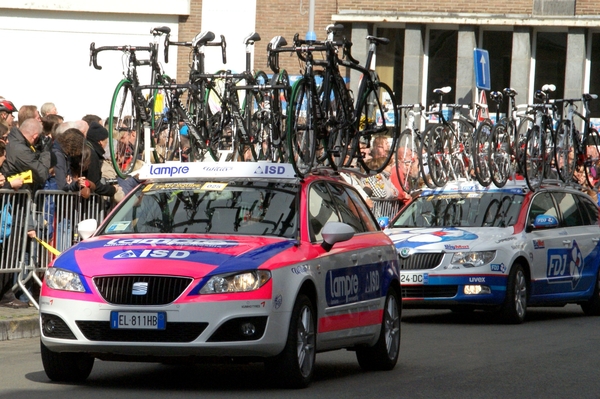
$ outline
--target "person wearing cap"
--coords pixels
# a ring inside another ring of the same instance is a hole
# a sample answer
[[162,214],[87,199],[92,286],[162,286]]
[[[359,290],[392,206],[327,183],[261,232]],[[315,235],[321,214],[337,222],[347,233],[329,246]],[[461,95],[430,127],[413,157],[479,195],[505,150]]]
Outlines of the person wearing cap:
[[92,149],[91,154],[90,164],[88,168],[84,173],[84,176],[96,186],[95,192],[100,195],[113,198],[118,189],[112,184],[107,184],[102,177],[102,165],[105,152],[104,147],[106,146],[108,139],[108,131],[103,126],[96,122],[92,122],[89,126],[86,136],[86,145]]

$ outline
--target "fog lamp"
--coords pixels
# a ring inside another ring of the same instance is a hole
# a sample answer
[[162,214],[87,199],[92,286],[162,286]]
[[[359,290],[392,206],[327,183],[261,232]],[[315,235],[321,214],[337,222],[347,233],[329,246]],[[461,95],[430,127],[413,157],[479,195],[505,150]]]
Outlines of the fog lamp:
[[489,294],[491,293],[491,289],[487,286],[479,285],[467,285],[465,286],[464,287],[464,294],[468,295]]
[[245,323],[241,325],[241,330],[243,335],[247,337],[249,337],[253,336],[256,332],[256,328],[254,324],[252,323]]

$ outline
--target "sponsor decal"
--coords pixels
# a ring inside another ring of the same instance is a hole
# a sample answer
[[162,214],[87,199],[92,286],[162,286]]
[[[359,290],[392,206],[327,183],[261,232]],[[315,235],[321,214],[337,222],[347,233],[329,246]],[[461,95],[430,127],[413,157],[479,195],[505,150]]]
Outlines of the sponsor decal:
[[193,253],[197,253],[197,251],[176,250],[156,249],[147,249],[145,250],[128,250],[124,252],[118,252],[113,256],[114,252],[107,254],[107,258],[118,259],[143,258],[159,258],[180,259],[184,259],[190,257]]
[[545,244],[544,240],[535,240],[534,239],[533,244],[534,249],[543,249],[545,248]]
[[308,273],[310,269],[309,265],[301,265],[291,268],[292,273],[299,275],[302,274],[306,274]]
[[327,273],[326,280],[326,298],[329,306],[339,305],[377,298],[381,296],[381,282],[380,269],[378,265],[371,265],[358,268],[346,268],[331,270]]
[[160,245],[167,246],[188,246],[197,247],[220,248],[237,246],[239,244],[235,241],[219,240],[193,239],[177,238],[147,238],[135,239],[112,239],[105,243],[104,246],[124,246],[145,245],[156,246]]
[[482,284],[486,282],[486,278],[484,277],[469,277],[469,283],[482,283]]
[[281,307],[282,303],[282,296],[283,295],[279,294],[274,298],[273,303],[274,309],[278,309]]
[[242,305],[241,308],[244,309],[259,308],[257,309],[264,308],[267,302],[263,301],[262,302],[253,304],[254,303],[246,302],[246,304]]
[[491,264],[490,267],[492,272],[499,272],[504,273],[506,272],[506,268],[505,264],[501,263],[502,264]]
[[149,173],[151,176],[155,176],[159,177],[168,176],[170,177],[174,175],[183,175],[187,174],[190,170],[188,166],[172,165],[161,165],[151,164],[149,169]]
[[447,244],[443,247],[447,250],[469,250],[469,246],[467,245],[451,245]]
[[285,175],[287,169],[283,166],[278,166],[270,165],[272,166],[266,165],[262,165],[264,166],[258,166],[254,173],[256,175]]
[[581,279],[584,262],[583,256],[576,242],[574,240],[571,249],[563,248],[548,249],[547,270],[547,276],[549,284],[562,283],[566,281],[571,281],[571,288],[574,289]]
[[477,235],[462,229],[450,227],[451,228],[435,228],[408,230],[393,234],[389,236],[398,248],[416,248],[424,245],[440,243],[445,243],[450,241],[465,240],[474,240],[479,239]]
[[515,240],[518,238],[514,237],[506,237],[508,238],[501,239],[496,241],[496,243],[501,243]]

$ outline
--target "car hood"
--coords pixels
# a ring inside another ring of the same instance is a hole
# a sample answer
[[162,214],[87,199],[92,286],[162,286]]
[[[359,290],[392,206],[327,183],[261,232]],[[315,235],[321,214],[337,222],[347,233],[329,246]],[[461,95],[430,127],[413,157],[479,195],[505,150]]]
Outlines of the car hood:
[[404,249],[411,250],[440,251],[440,250],[449,251],[477,250],[484,247],[489,248],[491,243],[506,240],[517,240],[513,235],[514,231],[513,227],[503,228],[488,227],[482,228],[463,228],[447,227],[445,228],[392,228],[384,230],[392,240],[398,250]]
[[144,274],[189,276],[195,278],[201,278],[208,275],[255,269],[295,244],[294,240],[265,237],[203,237],[173,234],[168,235],[101,236],[88,239],[72,247],[56,259],[53,266],[59,268],[70,270],[91,277],[105,275]]

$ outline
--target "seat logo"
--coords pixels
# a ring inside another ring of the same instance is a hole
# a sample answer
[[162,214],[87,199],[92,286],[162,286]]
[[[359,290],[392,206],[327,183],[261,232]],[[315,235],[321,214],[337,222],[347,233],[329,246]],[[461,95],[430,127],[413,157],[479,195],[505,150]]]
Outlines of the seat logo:
[[133,284],[132,291],[132,295],[146,295],[148,291],[148,282],[136,282]]

